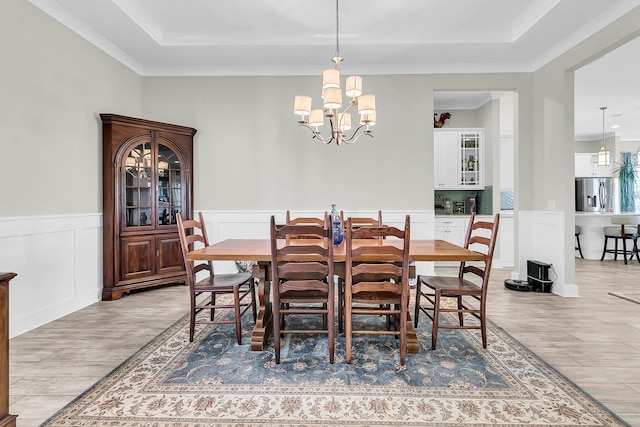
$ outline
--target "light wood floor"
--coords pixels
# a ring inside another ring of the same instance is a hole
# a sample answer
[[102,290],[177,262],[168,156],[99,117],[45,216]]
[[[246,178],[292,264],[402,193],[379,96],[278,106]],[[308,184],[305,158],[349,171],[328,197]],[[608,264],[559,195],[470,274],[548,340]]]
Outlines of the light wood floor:
[[[586,261],[578,259],[575,266],[580,298],[564,298],[549,294],[510,291],[503,287],[504,280],[510,277],[510,269],[493,269],[488,317],[633,426],[640,426],[640,305],[608,295],[609,291],[632,292],[640,291],[640,265],[636,262],[624,265],[622,261]],[[18,427],[38,425],[106,374],[188,311],[188,299],[185,286],[171,286],[129,295],[117,301],[98,303],[10,340],[10,413],[18,414]]]

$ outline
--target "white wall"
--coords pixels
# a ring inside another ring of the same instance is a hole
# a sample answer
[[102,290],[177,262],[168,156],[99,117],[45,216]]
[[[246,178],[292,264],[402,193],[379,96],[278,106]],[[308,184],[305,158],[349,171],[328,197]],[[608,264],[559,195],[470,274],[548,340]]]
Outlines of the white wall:
[[0,270],[19,274],[10,284],[10,333],[12,337],[99,300],[102,284],[102,240],[101,215],[102,211],[101,126],[98,114],[103,111],[137,116],[141,114],[141,81],[140,77],[49,17],[26,1],[18,0],[2,0],[0,4],[0,95],[0,143],[3,161],[0,170]]

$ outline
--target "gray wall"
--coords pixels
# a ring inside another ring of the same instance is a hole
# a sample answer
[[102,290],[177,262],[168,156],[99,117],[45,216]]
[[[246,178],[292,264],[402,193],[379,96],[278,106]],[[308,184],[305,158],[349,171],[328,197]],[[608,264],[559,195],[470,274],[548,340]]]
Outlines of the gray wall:
[[[314,94],[318,92],[319,77],[237,77],[185,78],[163,77],[143,78],[143,114],[156,120],[165,120],[197,128],[195,178],[196,184],[195,209],[210,210],[222,209],[253,210],[280,209],[322,210],[335,203],[347,210],[393,209],[398,210],[433,210],[433,89],[444,85],[458,85],[467,88],[504,90],[528,85],[532,75],[526,74],[472,76],[457,75],[447,76],[364,76],[365,90],[376,94],[378,112],[374,138],[361,138],[356,144],[344,146],[326,145],[312,139],[309,130],[296,126],[297,117],[291,112],[295,94]],[[475,127],[499,126],[499,101],[492,101],[473,115]],[[496,131],[487,135],[491,142],[499,136]],[[494,161],[490,156],[487,160],[490,166]]]
[[101,126],[98,113],[107,112],[137,116],[141,114],[141,77],[122,65],[24,0],[1,0],[0,5],[0,130],[0,144],[3,162],[0,168],[1,195],[0,216],[40,215],[102,212],[101,171]]

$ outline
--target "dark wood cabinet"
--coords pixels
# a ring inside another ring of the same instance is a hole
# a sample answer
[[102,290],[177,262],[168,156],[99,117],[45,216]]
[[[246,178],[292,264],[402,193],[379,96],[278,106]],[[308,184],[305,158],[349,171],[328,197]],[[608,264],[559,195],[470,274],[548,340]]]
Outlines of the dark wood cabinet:
[[16,415],[9,414],[9,282],[17,275],[14,273],[0,272],[0,427],[16,427]]
[[193,139],[196,129],[182,126],[111,114],[100,114],[103,125],[103,287],[102,300],[119,299],[124,292],[162,284],[186,282],[186,278],[176,223],[176,215],[179,211],[185,218],[192,218],[193,190]]

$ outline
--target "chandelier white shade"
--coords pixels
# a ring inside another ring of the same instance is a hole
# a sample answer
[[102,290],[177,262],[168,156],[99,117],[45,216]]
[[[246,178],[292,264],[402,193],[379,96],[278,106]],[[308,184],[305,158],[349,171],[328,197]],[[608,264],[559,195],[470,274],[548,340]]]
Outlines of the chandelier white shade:
[[[363,135],[373,136],[370,127],[376,123],[376,111],[375,94],[363,94],[363,81],[361,76],[349,76],[345,79],[344,92],[348,99],[344,110],[340,111],[343,105],[343,93],[340,74],[339,65],[344,59],[340,57],[339,46],[339,25],[338,0],[336,0],[336,54],[332,59],[335,68],[324,70],[322,74],[322,104],[324,109],[312,109],[312,99],[308,96],[294,96],[294,113],[300,116],[298,124],[311,130],[314,138],[318,139],[327,145],[334,141],[338,145],[345,143],[353,143]],[[352,129],[352,118],[351,113],[355,106],[359,115],[358,126],[349,136],[345,132]],[[324,125],[325,116],[328,120],[330,127],[327,135],[322,135],[319,128]]]

